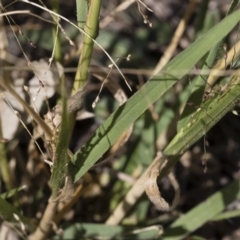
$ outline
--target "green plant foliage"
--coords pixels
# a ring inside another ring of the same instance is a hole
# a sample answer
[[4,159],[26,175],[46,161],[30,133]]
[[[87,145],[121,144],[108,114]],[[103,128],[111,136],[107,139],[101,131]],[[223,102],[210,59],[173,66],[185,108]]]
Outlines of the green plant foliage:
[[2,198],[0,196],[0,207],[1,205],[0,212],[0,218],[3,220],[8,221],[12,223],[16,223],[20,228],[21,223],[24,224],[25,228],[26,229],[32,231],[36,228],[35,227],[33,223],[29,219],[25,217],[14,207],[9,203]]
[[[77,236],[82,239],[97,238],[108,240],[114,239],[118,240],[133,239],[143,240],[150,239],[155,239],[162,234],[162,230],[161,226],[154,226],[144,229],[136,229],[135,227],[125,226],[110,226],[102,224],[92,224],[85,223],[81,224],[77,224],[70,226],[65,229],[63,238],[66,239],[73,239]],[[54,239],[58,239],[56,236]]]
[[52,195],[53,199],[57,197],[60,191],[66,183],[67,179],[66,180],[68,171],[67,167],[68,163],[68,150],[69,128],[69,122],[67,110],[67,101],[66,97],[65,82],[63,78],[61,83],[62,97],[62,120],[60,129],[59,134],[55,136],[56,140],[56,149],[54,153],[53,160],[52,174],[50,182],[52,189]]
[[235,180],[230,184],[222,190],[217,192],[204,201],[194,208],[178,219],[172,224],[171,224],[169,228],[165,230],[164,236],[164,240],[176,240],[181,239],[189,234],[207,222],[212,220],[216,216],[224,210],[226,206],[236,199],[240,197],[240,193],[239,188],[240,180]]
[[7,192],[1,194],[1,198],[4,199],[5,199],[9,198],[13,196],[19,192],[25,189],[27,187],[25,186],[21,186],[23,187],[19,187],[11,190]]
[[[162,179],[175,167],[177,180],[186,173],[194,175],[199,163],[193,162],[195,148],[200,147],[196,142],[204,136],[204,152],[208,141],[206,133],[229,112],[240,103],[240,75],[237,46],[230,68],[231,73],[227,72],[227,66],[217,85],[211,88],[210,94],[206,95],[206,80],[217,59],[222,58],[223,44],[234,41],[239,41],[239,35],[235,38],[231,36],[231,31],[239,33],[235,28],[240,19],[240,9],[236,10],[239,1],[233,0],[226,15],[221,21],[223,9],[209,10],[209,0],[202,0],[196,8],[192,16],[195,21],[188,23],[193,28],[181,39],[175,53],[179,53],[154,77],[149,70],[156,66],[156,62],[163,53],[174,29],[171,21],[161,22],[161,16],[145,15],[145,11],[152,11],[141,1],[123,1],[118,5],[117,1],[106,2],[98,0],[74,0],[70,14],[63,12],[62,5],[67,6],[64,2],[51,0],[52,11],[46,6],[27,0],[20,0],[21,4],[38,8],[41,18],[49,15],[42,32],[35,31],[34,15],[18,29],[17,20],[7,19],[11,33],[17,39],[21,52],[13,59],[10,53],[5,59],[11,63],[25,57],[29,69],[36,74],[30,60],[37,58],[47,51],[52,51],[48,68],[59,72],[51,65],[53,59],[60,61],[66,73],[74,68],[72,75],[61,76],[61,110],[48,106],[50,120],[56,117],[55,113],[61,112],[60,128],[51,126],[34,107],[35,95],[24,86],[27,99],[20,96],[15,87],[15,73],[9,78],[5,76],[4,59],[0,74],[0,82],[3,99],[8,101],[4,94],[11,94],[31,117],[34,130],[27,123],[25,128],[30,128],[31,146],[25,147],[23,157],[15,157],[10,150],[22,141],[8,143],[0,130],[0,153],[2,157],[1,168],[3,192],[0,197],[0,212],[1,224],[5,221],[15,228],[21,236],[31,235],[29,239],[79,239],[153,239],[178,240],[188,237],[194,240],[205,240],[196,230],[208,223],[222,221],[240,216],[240,210],[228,210],[227,205],[240,198],[240,180],[233,175],[216,180],[213,191],[205,197],[194,193],[196,204],[188,203],[184,195],[184,191],[192,190],[185,181],[179,181],[183,199],[174,211],[162,214],[158,212],[146,196],[142,196],[145,184],[150,175],[146,174],[146,169],[151,169],[150,163],[161,150],[165,158],[157,180],[163,180],[159,186],[163,199],[167,190],[171,200],[171,188],[167,179]],[[73,146],[69,142],[77,112],[82,109],[69,110],[71,97],[67,100],[67,85],[73,85],[72,95],[82,87],[86,87],[81,99],[82,107],[94,112],[83,112],[86,118],[74,134],[79,134],[76,141],[72,136]],[[112,100],[112,96],[104,88],[104,84],[119,80],[118,75],[123,77],[128,87],[118,84],[117,88],[127,92],[124,103]],[[111,148],[114,144],[130,126],[134,128],[129,139],[118,145],[117,152]],[[17,14],[11,8],[20,1],[16,1],[2,8],[2,14]],[[47,79],[39,79],[39,89],[36,95],[48,85]],[[191,154],[191,159],[186,164],[184,157],[179,161],[184,152]],[[159,22],[150,30],[151,17],[157,17]],[[96,96],[96,88],[100,99],[93,110],[92,103]],[[133,22],[135,18],[142,18],[149,26]],[[205,72],[192,77],[195,67]],[[16,111],[14,105],[11,109],[20,120],[22,113]],[[93,166],[100,158],[105,165]],[[94,77],[102,81],[100,91]],[[106,70],[109,60],[114,66]],[[130,62],[126,57],[129,53],[133,55]],[[31,155],[32,147],[35,153],[27,159],[25,155]],[[26,182],[27,198],[23,190]],[[26,51],[26,43],[32,47]],[[203,174],[201,166],[197,174]],[[229,143],[229,147],[240,147]],[[213,162],[219,167],[218,159]],[[108,29],[102,23],[109,23]],[[186,209],[186,202],[192,207]],[[177,12],[173,5],[173,15]],[[12,48],[12,41],[9,37],[9,43]],[[53,31],[51,36],[50,29],[50,23]],[[11,25],[11,21],[15,25],[17,30]],[[132,189],[138,189],[134,195]],[[34,133],[41,128],[41,133]],[[203,189],[210,189],[205,184]],[[76,151],[73,155],[69,149]],[[32,220],[39,224],[34,226]],[[223,184],[225,189],[219,190]],[[135,92],[128,92],[128,88]],[[92,133],[97,125],[98,129]]]
[[[184,76],[208,51],[224,37],[228,34],[231,29],[236,25],[239,20],[240,9],[223,20],[185,50],[177,56],[168,64],[164,68],[161,72],[169,72],[169,74],[158,74],[151,79],[136,93],[123,105],[108,118],[103,125],[101,125],[94,135],[74,156],[72,160],[72,165],[70,165],[70,171],[76,181],[84,175],[88,170],[118,138],[124,130],[140,116],[148,107],[162,96],[176,81]],[[170,73],[174,70],[174,74]]]

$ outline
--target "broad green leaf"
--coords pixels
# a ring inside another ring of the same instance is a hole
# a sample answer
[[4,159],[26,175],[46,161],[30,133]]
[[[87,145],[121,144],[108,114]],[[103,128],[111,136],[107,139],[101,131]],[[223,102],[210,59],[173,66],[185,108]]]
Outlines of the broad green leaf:
[[213,221],[220,221],[225,220],[231,218],[240,217],[240,210],[236,210],[232,211],[229,211],[221,213],[220,214],[216,216],[211,219]]
[[[66,228],[63,234],[63,239],[76,239],[76,235],[79,239],[100,239],[109,240],[113,239],[118,240],[135,239],[142,240],[151,239],[155,239],[162,234],[162,227],[160,226],[154,226],[146,228],[142,228],[136,229],[136,227],[122,226],[114,226],[102,224],[83,223],[81,224],[76,224]],[[58,237],[53,238],[58,240]]]
[[123,131],[127,129],[148,107],[162,96],[176,81],[184,76],[189,70],[193,68],[197,61],[200,59],[214,46],[225,36],[226,36],[237,23],[240,17],[240,9],[227,17],[209,31],[203,36],[197,40],[184,51],[174,58],[170,63],[166,65],[162,71],[165,74],[159,73],[151,79],[136,93],[123,105],[116,110],[99,128],[92,137],[74,156],[72,160],[72,164],[69,164],[71,174],[73,175],[76,181],[84,175],[88,170],[119,137]]
[[184,215],[179,218],[164,231],[163,240],[178,240],[182,239],[212,219],[218,214],[224,210],[228,204],[240,197],[240,180],[236,180],[230,184],[222,190],[214,194]]

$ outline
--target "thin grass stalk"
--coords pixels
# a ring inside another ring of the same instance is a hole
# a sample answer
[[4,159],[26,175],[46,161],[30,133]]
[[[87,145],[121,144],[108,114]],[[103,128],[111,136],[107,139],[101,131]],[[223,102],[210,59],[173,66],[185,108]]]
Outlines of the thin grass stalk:
[[[195,82],[195,84],[192,90],[192,94],[191,95],[187,101],[187,103],[194,103],[197,107],[201,104],[207,81],[207,77],[206,75],[202,75],[200,74],[197,78]],[[206,59],[202,68],[203,71],[209,70],[209,72],[212,68],[217,58],[220,51],[222,50],[221,47],[223,45],[224,39],[227,37],[225,37],[211,49]],[[185,108],[181,116],[181,118],[179,122],[177,127],[178,131],[190,121],[192,113],[196,110],[193,108],[191,108],[186,104]],[[226,16],[227,16],[233,12],[238,2],[238,0],[234,0],[229,8],[229,9]]]
[[91,39],[95,39],[98,35],[99,23],[99,16],[101,5],[101,0],[91,0],[90,3],[87,19],[87,21],[84,28],[85,32],[92,38],[87,37],[89,36],[84,35],[82,51],[81,54],[74,82],[73,93],[75,93],[79,88],[84,86],[87,80],[88,69],[90,64],[93,49],[94,43]]
[[52,174],[50,182],[50,184],[52,188],[52,198],[55,199],[59,196],[59,192],[65,190],[62,190],[67,176],[68,152],[68,126],[69,128],[67,109],[67,102],[66,95],[65,82],[63,77],[61,80],[62,106],[62,118],[59,135],[58,133],[57,138],[56,150],[53,157],[53,161]]
[[[185,75],[187,74],[189,70],[193,68],[197,61],[203,57],[219,40],[228,34],[232,28],[236,25],[239,20],[240,9],[233,14],[224,19],[217,25],[207,32],[204,37],[196,41],[164,67],[163,71],[179,70],[178,74],[174,76],[164,75],[158,74],[151,79],[124,104],[117,109],[98,129],[92,137],[74,156],[72,159],[72,164],[69,166],[73,176],[75,182],[84,175],[88,170],[105,152],[117,140],[124,130],[128,128],[149,106],[151,104],[157,100],[175,83]],[[225,32],[220,30],[224,28]],[[189,69],[184,72],[183,69]]]
[[[53,26],[52,29],[53,45],[55,44],[54,58],[56,62],[61,60],[61,43],[59,31],[57,31],[57,24]],[[59,1],[57,0],[52,0],[52,11],[59,13]],[[53,21],[57,23],[59,19],[54,15],[52,15]],[[55,41],[56,38],[56,43]]]
[[0,169],[2,178],[8,191],[12,189],[14,186],[12,179],[10,175],[10,171],[9,167],[8,162],[6,151],[6,144],[4,142],[2,130],[2,126],[1,117],[0,115],[0,164],[1,168]]
[[54,222],[53,221],[55,215],[56,215],[58,203],[57,201],[51,201],[53,202],[49,202],[41,220],[40,223],[33,234],[29,236],[28,240],[43,240],[47,239],[47,236],[52,230]]
[[56,216],[58,204],[62,199],[64,195],[70,196],[66,192],[68,186],[63,184],[69,183],[70,179],[67,178],[68,150],[68,125],[67,104],[65,82],[63,78],[61,80],[62,105],[62,120],[59,135],[58,133],[57,140],[56,149],[54,153],[53,160],[52,174],[50,182],[50,185],[52,189],[52,194],[39,225],[36,230],[32,235],[30,239],[39,240],[47,239],[48,234],[52,231],[53,227],[55,224],[54,220]]

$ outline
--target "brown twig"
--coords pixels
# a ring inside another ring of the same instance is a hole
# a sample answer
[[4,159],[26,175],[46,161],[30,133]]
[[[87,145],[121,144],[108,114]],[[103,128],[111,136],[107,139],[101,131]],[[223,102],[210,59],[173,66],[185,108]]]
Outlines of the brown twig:
[[171,58],[179,42],[179,41],[183,34],[187,24],[191,16],[198,1],[196,0],[191,0],[191,1],[181,21],[180,21],[178,26],[175,32],[171,42],[165,51],[164,55],[163,56],[160,60],[155,69],[153,73],[153,75],[157,74],[169,61]]
[[[130,209],[142,195],[146,189],[146,192],[149,196],[150,200],[154,203],[157,209],[164,211],[169,211],[173,209],[177,204],[179,200],[180,192],[178,184],[173,175],[171,173],[169,179],[173,186],[175,190],[175,195],[172,206],[169,206],[167,202],[162,198],[156,182],[157,177],[161,172],[162,167],[164,166],[163,163],[168,159],[159,152],[158,151],[157,155],[150,166],[147,169],[128,192],[123,201],[122,200],[108,219],[107,218],[106,224],[115,225],[119,224]],[[145,185],[145,190],[144,188]]]

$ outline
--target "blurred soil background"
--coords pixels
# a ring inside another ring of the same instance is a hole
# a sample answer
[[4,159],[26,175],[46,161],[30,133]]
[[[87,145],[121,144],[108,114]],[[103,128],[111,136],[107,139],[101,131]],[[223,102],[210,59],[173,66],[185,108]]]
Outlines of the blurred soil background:
[[[116,70],[112,71],[111,77],[120,84],[129,98],[147,80],[166,50],[180,21],[190,1],[164,0],[143,0],[153,13],[141,7],[143,13],[147,15],[152,27],[144,23],[136,3],[131,4],[127,9],[116,14],[110,23],[106,23],[106,16],[124,1],[111,0],[113,1],[102,1],[102,7],[100,21],[100,34],[97,40],[107,51],[113,57],[120,58],[117,63],[133,88],[133,93],[129,90]],[[124,224],[135,224],[139,228],[157,224],[167,226],[175,219],[203,201],[209,196],[235,179],[240,177],[240,117],[229,113],[206,134],[205,138],[201,140],[185,153],[174,170],[181,188],[181,201],[175,210],[169,213],[162,213],[156,210],[146,197],[142,197],[136,205],[123,221]],[[117,156],[109,162],[90,171],[93,181],[78,201],[62,220],[61,224],[86,223],[104,223],[117,204],[124,196],[137,177],[141,176],[141,169],[149,165],[154,158],[158,132],[163,126],[167,126],[176,114],[181,89],[189,82],[187,78],[179,81],[170,93],[166,94],[163,101],[156,103],[155,109],[160,126],[153,118],[149,110],[140,118],[135,123],[133,134]],[[43,157],[15,115],[7,106],[2,104],[1,110],[3,137],[10,140],[6,145],[13,187],[27,185],[26,189],[18,194],[17,198],[12,199],[27,217],[37,220],[41,218],[51,192],[48,185],[50,174],[49,166],[43,162]],[[11,22],[11,27],[8,21],[4,18],[1,28],[6,35],[6,56],[1,59],[1,71],[19,90],[26,99],[31,99],[22,89],[23,85],[28,85],[34,95],[40,86],[38,80],[33,80],[34,75],[32,71],[28,69],[28,63],[23,54],[24,52],[36,69],[46,68],[53,49],[52,24],[30,15],[17,14],[11,16],[15,23]],[[93,75],[99,66],[106,68],[110,62],[104,53],[97,46],[93,53],[91,71],[89,75],[92,91],[86,96],[84,112],[90,114],[84,119],[76,122],[73,136],[69,147],[73,152],[79,149],[99,125],[119,106],[109,91],[105,88],[100,95],[100,101],[94,110],[91,106],[99,91],[100,83]],[[67,81],[68,93],[70,94],[81,48],[81,34],[67,22],[61,21],[61,25],[69,38],[74,42],[76,46],[72,46],[60,30],[59,36],[61,40],[61,57],[60,62],[64,69]],[[207,223],[192,234],[208,239],[240,239],[240,217],[231,219]],[[214,25],[225,16],[231,1],[213,0],[209,2],[205,25]],[[195,8],[184,33],[179,42],[174,56],[186,48],[195,40],[196,21],[199,13],[199,3]],[[42,94],[49,97],[50,108],[55,105],[59,96],[59,84],[50,72],[45,81],[49,92]],[[59,13],[76,24],[76,6],[74,0],[59,1]],[[17,2],[6,8],[8,12],[18,10],[29,10],[33,13],[45,19],[52,20],[47,12],[22,2]],[[28,116],[18,104],[13,99],[12,104],[19,112],[28,129],[33,133],[34,129]],[[173,192],[167,179],[163,178],[160,185],[165,198],[171,200]],[[226,40],[228,46],[236,43],[236,29]],[[47,107],[40,99],[38,106],[41,116],[46,115]],[[227,209],[240,209],[240,200],[236,200]],[[1,192],[6,192],[6,186],[1,181]],[[163,120],[158,109],[167,112]],[[46,6],[51,9],[50,1],[42,1]],[[206,161],[207,170],[204,174],[203,161]],[[130,62],[125,59],[128,54],[132,54]],[[2,0],[2,6],[6,7],[9,2]],[[44,150],[44,144],[39,138],[38,142]],[[14,36],[15,34],[21,45],[21,49]],[[106,158],[107,154],[99,159]]]

